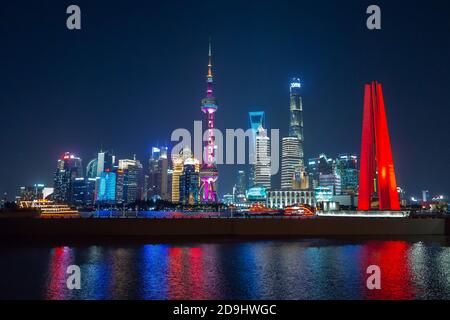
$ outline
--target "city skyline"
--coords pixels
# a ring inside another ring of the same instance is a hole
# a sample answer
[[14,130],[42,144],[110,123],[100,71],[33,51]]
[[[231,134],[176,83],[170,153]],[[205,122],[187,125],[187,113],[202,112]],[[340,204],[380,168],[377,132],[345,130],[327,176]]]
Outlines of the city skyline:
[[[63,301],[144,301],[152,311],[170,318],[277,318],[296,317],[306,301],[361,303],[368,301],[450,301],[450,171],[449,128],[450,102],[446,95],[450,88],[450,1],[390,0],[320,0],[216,0],[128,1],[108,0],[46,1],[5,1],[0,10],[2,45],[0,52],[0,239],[0,274],[0,300]],[[314,302],[312,310],[321,311]]]
[[[171,42],[159,36],[150,44],[143,45],[141,40],[148,31],[147,27],[128,42],[135,48],[136,62],[130,61],[128,52],[110,52],[107,48],[118,45],[112,37],[95,46],[79,59],[75,59],[84,43],[105,32],[93,20],[77,35],[49,29],[57,21],[43,21],[40,29],[64,43],[72,42],[74,54],[55,44],[47,48],[40,47],[35,58],[42,62],[48,59],[45,55],[53,56],[56,70],[52,76],[44,76],[39,68],[26,62],[32,58],[24,52],[13,58],[13,54],[34,44],[35,35],[27,30],[27,44],[18,45],[11,38],[6,39],[9,49],[1,55],[11,62],[5,69],[3,100],[5,118],[17,119],[2,128],[2,145],[11,145],[8,156],[1,160],[2,167],[0,191],[7,191],[11,199],[20,186],[38,183],[52,184],[55,159],[68,150],[87,162],[101,149],[114,150],[122,158],[131,158],[134,153],[146,164],[153,146],[166,144],[172,130],[179,127],[190,128],[194,120],[203,120],[197,106],[203,91],[204,45],[210,34],[214,38],[218,82],[216,87],[222,108],[217,128],[246,128],[248,111],[265,110],[268,128],[280,128],[284,137],[289,115],[288,89],[290,78],[301,77],[303,84],[302,96],[305,101],[305,160],[323,153],[336,157],[341,153],[359,153],[363,96],[362,85],[375,78],[384,84],[388,117],[395,126],[390,128],[398,182],[410,194],[418,194],[422,190],[430,190],[431,194],[448,193],[449,172],[445,170],[450,155],[445,145],[449,134],[444,120],[448,111],[442,89],[435,83],[449,83],[447,74],[439,72],[439,60],[449,48],[430,39],[424,39],[430,49],[435,48],[437,53],[417,52],[406,60],[402,46],[412,45],[412,39],[400,37],[400,44],[394,44],[393,35],[371,34],[362,28],[352,45],[344,34],[336,35],[338,40],[318,45],[312,39],[313,29],[320,25],[312,21],[300,22],[311,34],[301,32],[298,36],[290,31],[290,24],[263,5],[257,9],[251,25],[244,33],[250,41],[242,46],[243,35],[231,38],[225,27],[197,33],[189,50],[175,50],[187,44],[181,37],[184,33],[179,30],[169,30],[170,35],[180,34]],[[219,190],[222,195],[231,190],[239,166],[219,166],[221,178]],[[360,53],[353,67],[346,61],[351,55],[343,57],[344,47],[340,41],[350,46],[358,46],[371,53]],[[396,15],[396,20],[389,17],[399,10],[399,5],[383,4],[388,9],[385,28],[400,25],[405,18]],[[267,41],[258,41],[265,36],[261,15],[268,17],[275,29]],[[12,72],[30,66],[28,82],[24,83]],[[398,53],[387,55],[372,42],[399,49]],[[144,24],[164,26],[162,21],[148,21],[136,11],[135,16]],[[158,104],[163,111],[173,107],[180,116],[173,119],[158,110]],[[423,22],[412,26],[425,32],[432,28]],[[364,5],[346,4],[351,12],[364,9]],[[348,27],[341,17],[333,16],[332,23]],[[284,14],[294,4],[283,4],[277,9]],[[121,20],[128,31],[136,29],[135,24]],[[96,12],[97,5],[85,4],[83,10]],[[157,43],[167,48],[150,56]],[[311,5],[303,5],[307,12],[316,12],[317,8]],[[167,69],[168,77],[155,65],[156,61]],[[90,90],[91,81],[107,80]],[[415,81],[411,81],[410,65],[415,67]],[[430,154],[440,154],[432,160],[434,166],[428,166]],[[226,14],[242,19],[241,15],[225,10]],[[109,57],[104,61],[97,60],[107,52]],[[337,56],[326,54],[332,47]],[[324,11],[330,16],[334,5]],[[242,4],[244,8],[253,8],[254,4]],[[24,31],[17,29],[12,34],[21,35]],[[321,54],[321,59],[315,59],[312,53]],[[131,79],[131,85],[118,77]],[[421,120],[418,130],[412,125]],[[296,39],[302,42],[303,50],[296,43]],[[20,8],[8,3],[13,11]],[[12,146],[9,137],[17,138]],[[169,97],[164,87],[171,88]],[[187,23],[187,17],[183,17],[181,24]],[[15,23],[5,18],[4,23]],[[143,70],[137,67],[144,62]],[[162,62],[171,60],[173,65]]]

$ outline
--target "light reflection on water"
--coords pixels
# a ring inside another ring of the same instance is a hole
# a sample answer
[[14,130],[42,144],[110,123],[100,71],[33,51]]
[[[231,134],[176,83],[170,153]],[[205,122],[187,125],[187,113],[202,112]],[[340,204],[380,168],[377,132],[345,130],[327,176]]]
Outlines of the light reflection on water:
[[81,212],[81,216],[84,218],[116,218],[120,217],[135,218],[203,218],[226,217],[230,217],[232,213],[226,212],[193,212],[161,211],[128,211],[106,210],[98,210],[94,212]]
[[[211,243],[110,245],[49,247],[39,246],[33,247],[0,248],[0,273],[5,276],[0,280],[0,298],[67,299],[450,299],[450,248],[446,240],[425,242],[371,240],[355,242],[317,239],[313,240],[235,241]],[[66,268],[72,264],[80,265],[82,277],[82,290],[69,290],[66,286]],[[366,268],[370,265],[379,265],[382,272],[382,290],[368,290],[366,286]]]

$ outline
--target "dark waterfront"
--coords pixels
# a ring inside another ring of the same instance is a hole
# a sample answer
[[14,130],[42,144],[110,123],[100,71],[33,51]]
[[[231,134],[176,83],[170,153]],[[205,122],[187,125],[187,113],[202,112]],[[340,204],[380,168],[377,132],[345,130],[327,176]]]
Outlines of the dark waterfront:
[[[294,240],[224,240],[157,243],[136,240],[116,242],[96,241],[96,245],[74,242],[61,245],[38,243],[8,244],[4,242],[0,248],[0,299],[290,299],[450,299],[450,238],[429,238],[396,240],[369,239],[353,240],[310,239]],[[372,292],[366,288],[366,268],[370,265],[379,265],[382,273],[382,290]],[[82,290],[68,290],[66,286],[66,267],[73,264],[80,265]]]

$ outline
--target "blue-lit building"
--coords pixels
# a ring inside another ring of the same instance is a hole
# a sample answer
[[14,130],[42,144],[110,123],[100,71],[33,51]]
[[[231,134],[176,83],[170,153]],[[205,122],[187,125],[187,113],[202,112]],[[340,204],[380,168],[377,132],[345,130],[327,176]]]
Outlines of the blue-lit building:
[[267,198],[267,189],[264,187],[260,186],[256,186],[251,188],[247,191],[246,197],[249,202],[265,202]]
[[102,203],[106,203],[111,204],[115,203],[116,199],[116,178],[117,174],[114,172],[103,172],[100,174],[100,178],[98,182],[97,195],[96,201]]

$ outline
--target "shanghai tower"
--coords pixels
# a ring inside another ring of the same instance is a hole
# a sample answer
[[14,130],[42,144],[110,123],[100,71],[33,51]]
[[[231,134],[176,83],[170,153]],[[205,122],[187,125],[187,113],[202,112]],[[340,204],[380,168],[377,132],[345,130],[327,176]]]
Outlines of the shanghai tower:
[[301,83],[299,78],[292,78],[290,85],[290,111],[289,136],[282,139],[282,156],[281,179],[281,189],[293,189],[295,184],[295,176],[303,177],[304,173],[303,150],[303,109],[301,93]]
[[201,111],[206,114],[207,132],[207,140],[205,144],[202,168],[200,172],[201,188],[201,202],[206,203],[217,203],[218,199],[215,184],[218,178],[218,172],[216,167],[215,150],[215,137],[214,133],[215,127],[215,119],[214,115],[218,108],[216,99],[213,95],[213,84],[212,59],[211,40],[209,43],[208,67],[207,80],[207,90],[206,97],[202,101]]
[[301,83],[299,78],[293,78],[290,85],[290,114],[289,137],[296,137],[300,140],[301,144],[301,154],[303,157],[303,107],[301,94],[300,89],[301,91]]

